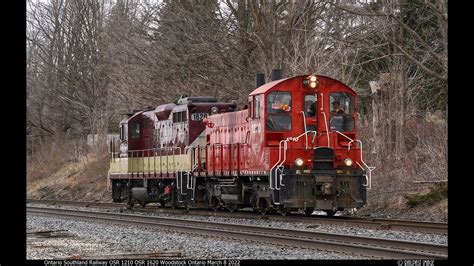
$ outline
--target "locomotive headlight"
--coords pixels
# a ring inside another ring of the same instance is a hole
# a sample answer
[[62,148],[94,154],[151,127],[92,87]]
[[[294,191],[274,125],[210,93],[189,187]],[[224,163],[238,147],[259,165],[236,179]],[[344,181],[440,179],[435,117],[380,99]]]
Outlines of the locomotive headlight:
[[213,114],[217,114],[218,112],[218,108],[215,106],[211,108],[211,113]]
[[348,158],[347,157],[344,161],[345,165],[347,166],[351,166],[353,163],[352,159]]
[[310,79],[303,79],[303,84],[304,86],[308,86],[308,84],[310,88],[316,88],[317,84],[317,77],[313,75],[312,75],[308,78]]
[[312,88],[315,88],[317,84],[316,81],[317,81],[317,77],[313,75],[314,76],[311,76],[309,80],[310,82],[309,86]]
[[298,157],[295,161],[295,165],[299,167],[301,167],[302,166],[304,162],[303,159],[299,158]]

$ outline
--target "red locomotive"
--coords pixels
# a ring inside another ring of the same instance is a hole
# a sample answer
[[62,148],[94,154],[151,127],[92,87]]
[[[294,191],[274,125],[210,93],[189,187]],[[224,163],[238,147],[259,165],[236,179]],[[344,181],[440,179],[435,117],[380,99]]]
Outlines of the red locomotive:
[[162,205],[208,207],[215,209],[225,208],[231,211],[242,208],[251,207],[263,213],[278,211],[284,215],[292,211],[303,211],[309,215],[315,210],[322,210],[332,215],[339,210],[362,207],[366,202],[366,193],[370,186],[370,172],[374,170],[362,160],[362,145],[356,134],[356,92],[339,81],[320,75],[306,75],[280,79],[278,71],[272,71],[272,82],[263,84],[264,74],[257,74],[256,88],[248,97],[248,108],[236,110],[236,103],[222,103],[211,97],[183,97],[174,103],[161,105],[154,109],[138,111],[120,122],[120,151],[116,152],[111,142],[112,156],[110,174],[113,200],[117,202],[127,202],[131,207],[135,202],[144,205],[150,202],[158,202]]

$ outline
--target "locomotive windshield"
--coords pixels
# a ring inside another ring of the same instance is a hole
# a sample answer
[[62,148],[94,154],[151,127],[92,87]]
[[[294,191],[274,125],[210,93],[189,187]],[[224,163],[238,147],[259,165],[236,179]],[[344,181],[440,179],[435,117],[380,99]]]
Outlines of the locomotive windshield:
[[268,131],[290,131],[291,129],[291,117],[287,115],[268,115],[266,121],[266,126]]
[[316,112],[316,96],[314,95],[306,95],[305,98],[305,107],[304,111],[306,116],[311,117],[315,116]]
[[331,115],[330,122],[330,129],[334,131],[354,131],[354,116],[353,118],[354,110],[354,98],[352,94],[341,92],[336,93],[330,93],[330,111]]
[[269,93],[266,99],[266,109],[267,113],[266,122],[266,127],[268,131],[291,131],[291,118],[289,114],[291,110],[291,95],[289,92],[279,91],[275,91],[270,93]]
[[286,113],[290,111],[291,111],[291,94],[288,92],[279,91],[275,91],[268,94],[266,104],[267,109],[267,113]]

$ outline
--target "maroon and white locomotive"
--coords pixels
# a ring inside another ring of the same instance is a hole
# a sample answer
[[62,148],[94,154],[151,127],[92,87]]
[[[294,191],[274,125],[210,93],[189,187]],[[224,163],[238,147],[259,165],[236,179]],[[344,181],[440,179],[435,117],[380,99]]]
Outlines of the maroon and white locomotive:
[[309,215],[315,210],[322,210],[332,215],[339,210],[362,207],[366,202],[366,193],[370,186],[370,173],[373,169],[364,162],[362,156],[362,143],[357,139],[356,120],[356,92],[346,85],[332,78],[312,74],[280,79],[277,71],[273,71],[271,82],[264,84],[262,74],[257,75],[256,89],[248,95],[248,106],[238,111],[236,104],[219,102],[211,97],[182,97],[176,102],[137,112],[120,122],[120,148],[117,152],[111,142],[112,159],[109,174],[113,200],[117,202],[126,202],[131,206],[136,203],[143,205],[152,202],[158,202],[163,206],[209,207],[215,209],[225,208],[231,211],[249,206],[263,213],[278,211],[284,215],[292,211],[303,211]]

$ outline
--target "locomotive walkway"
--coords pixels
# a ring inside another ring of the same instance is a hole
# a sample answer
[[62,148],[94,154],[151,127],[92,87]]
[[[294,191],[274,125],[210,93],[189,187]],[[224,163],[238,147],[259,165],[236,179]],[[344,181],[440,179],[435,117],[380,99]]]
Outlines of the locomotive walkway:
[[300,230],[276,228],[237,224],[204,221],[188,220],[131,214],[49,208],[27,206],[27,212],[31,214],[80,220],[105,222],[116,224],[138,226],[148,228],[156,228],[161,230],[235,239],[240,240],[304,248],[328,250],[352,254],[364,255],[375,258],[394,259],[447,259],[447,246],[443,245],[400,240],[378,238],[306,231]]
[[[148,211],[172,214],[182,214],[206,216],[218,216],[238,218],[265,219],[277,221],[311,223],[318,223],[331,225],[354,226],[366,227],[367,228],[397,230],[428,233],[447,234],[447,223],[427,222],[408,220],[387,219],[377,218],[365,218],[358,217],[336,216],[330,217],[324,216],[312,215],[308,217],[303,214],[299,214],[293,213],[288,216],[274,215],[267,215],[263,216],[251,211],[242,211],[231,213],[223,211],[219,212],[210,211],[206,209],[191,209],[187,211],[184,209],[173,209],[166,207],[164,208],[156,206],[150,205],[144,208],[140,207],[136,207],[137,210],[144,211]],[[29,199],[27,202],[71,206],[82,206],[104,208],[124,208],[125,204],[121,203],[101,202],[62,201],[50,200],[35,200]]]

